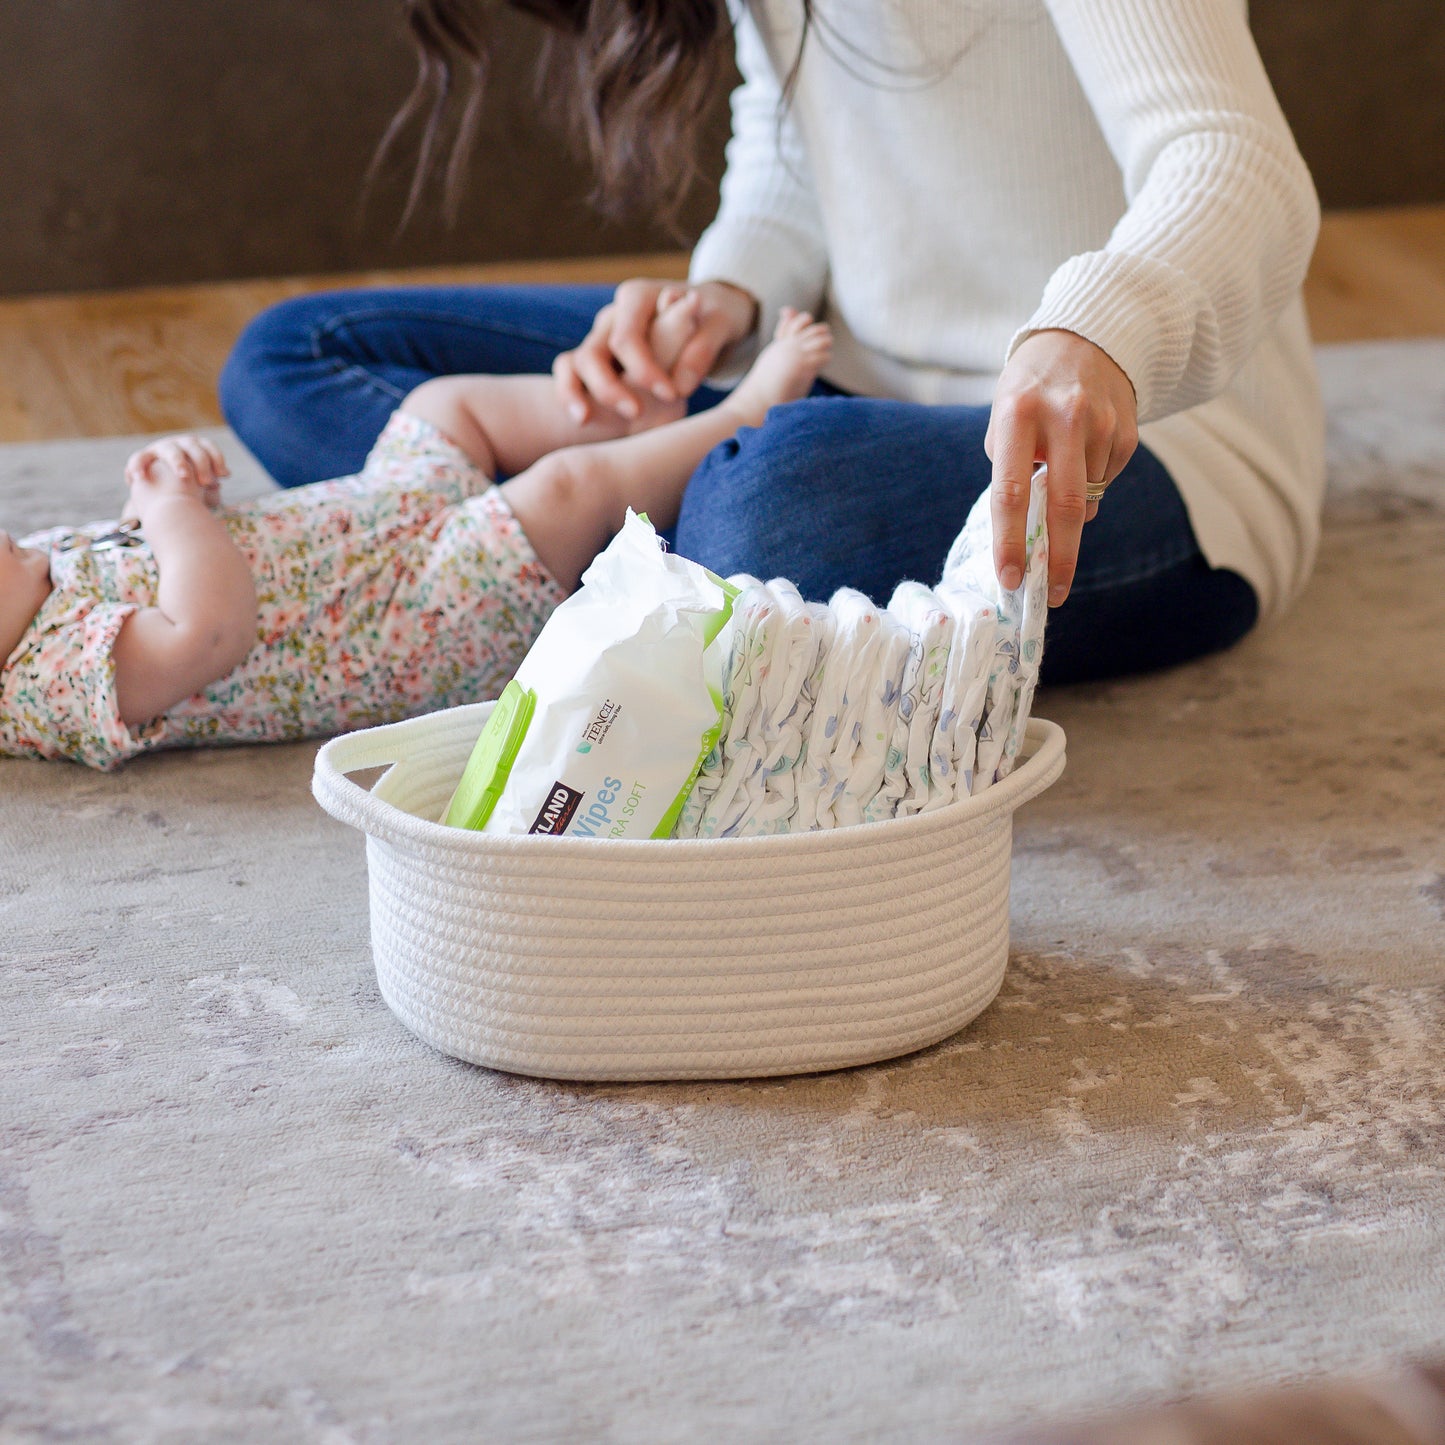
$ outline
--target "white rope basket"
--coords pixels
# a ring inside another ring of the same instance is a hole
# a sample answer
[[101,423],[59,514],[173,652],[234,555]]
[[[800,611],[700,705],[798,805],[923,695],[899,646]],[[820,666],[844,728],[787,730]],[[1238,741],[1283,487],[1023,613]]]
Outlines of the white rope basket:
[[[328,813],[367,834],[373,952],[381,994],[403,1024],[438,1050],[464,1060],[520,1074],[575,1080],[709,1079],[802,1073],[879,1061],[921,1048],[955,1033],[993,1001],[1007,965],[1012,812],[1056,780],[1065,762],[1063,730],[1050,722],[1031,720],[1015,771],[975,797],[904,819],[783,836],[645,841],[486,835],[437,823],[492,705],[485,702],[343,736],[324,745],[316,759],[313,792]],[[345,774],[392,763],[370,793]]]

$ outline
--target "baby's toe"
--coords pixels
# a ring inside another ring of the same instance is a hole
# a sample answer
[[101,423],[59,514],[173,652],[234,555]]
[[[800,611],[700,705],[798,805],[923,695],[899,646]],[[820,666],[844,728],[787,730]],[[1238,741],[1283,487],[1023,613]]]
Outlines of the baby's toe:
[[789,307],[784,307],[781,312],[774,336],[780,339],[802,335],[813,322],[811,314]]

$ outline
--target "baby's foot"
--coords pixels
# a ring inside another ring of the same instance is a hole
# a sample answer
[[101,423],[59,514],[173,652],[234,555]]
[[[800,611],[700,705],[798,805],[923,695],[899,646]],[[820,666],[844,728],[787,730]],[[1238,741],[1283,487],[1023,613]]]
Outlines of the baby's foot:
[[[667,290],[659,300],[658,311],[648,331],[648,342],[657,361],[665,371],[671,371],[683,349],[698,330],[701,297],[679,284]],[[661,400],[646,390],[639,390],[635,395],[640,407],[639,415],[627,423],[627,434],[635,434],[682,418],[686,413],[686,399]]]
[[654,356],[665,371],[671,372],[684,347],[697,331],[700,313],[701,299],[698,293],[680,285],[665,290],[659,299],[657,314],[649,329],[648,340]]
[[747,374],[727,398],[727,404],[744,414],[746,424],[760,425],[769,408],[805,397],[831,353],[832,333],[826,324],[814,321],[808,313],[784,307],[771,342],[760,353]]

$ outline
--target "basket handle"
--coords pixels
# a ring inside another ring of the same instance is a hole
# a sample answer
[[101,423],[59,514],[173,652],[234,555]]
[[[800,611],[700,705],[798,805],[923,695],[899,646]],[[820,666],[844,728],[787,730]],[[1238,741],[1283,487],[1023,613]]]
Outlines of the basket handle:
[[422,716],[341,735],[329,741],[319,750],[315,760],[312,782],[313,796],[326,811],[341,822],[365,832],[373,832],[381,809],[371,792],[351,780],[346,774],[363,769],[394,764],[409,751],[408,743],[418,733],[431,728],[431,718]]
[[[1011,808],[1021,806],[1048,788],[1063,772],[1066,761],[1066,739],[1063,729],[1057,724],[1041,718],[1030,718],[1026,724],[1025,737],[1030,746],[1027,761],[1033,765],[1028,774],[1028,779],[1009,800]],[[1021,770],[1016,768],[1011,777],[1019,777]]]

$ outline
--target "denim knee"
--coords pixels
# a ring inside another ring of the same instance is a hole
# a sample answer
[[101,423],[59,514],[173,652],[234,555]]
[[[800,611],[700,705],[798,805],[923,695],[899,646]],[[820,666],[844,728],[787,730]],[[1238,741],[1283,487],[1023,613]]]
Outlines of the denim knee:
[[[710,452],[694,474],[685,495],[677,530],[677,550],[720,573],[792,578],[806,598],[824,601],[837,587],[847,585],[884,600],[898,580],[935,566],[932,556],[920,562],[918,530],[911,507],[893,505],[880,491],[878,462],[864,412],[855,399],[815,397],[771,409],[760,428],[745,428]],[[940,561],[947,539],[936,550]]]
[[289,487],[357,471],[399,397],[397,392],[321,343],[355,295],[363,306],[371,299],[364,293],[322,293],[283,301],[256,316],[241,333],[219,377],[218,394],[225,419],[279,484]]
[[234,429],[244,434],[247,419],[258,408],[269,409],[279,373],[291,366],[312,361],[312,334],[314,319],[329,312],[331,306],[321,306],[319,297],[303,296],[277,303],[255,316],[240,333],[218,379],[218,394],[223,414]]
[[[761,428],[743,427],[736,435],[715,447],[701,462],[689,485],[688,500],[694,508],[722,503],[733,520],[741,520],[740,512],[764,523],[781,498],[794,499],[812,490],[825,469],[837,467],[838,431],[819,412],[829,410],[827,399],[814,398],[769,409]],[[823,446],[834,449],[831,457]]]
[[[764,567],[761,557],[774,555],[779,532],[791,530],[787,514],[808,510],[802,498],[812,484],[808,469],[819,460],[798,442],[814,429],[805,415],[809,405],[794,404],[770,409],[761,428],[746,427],[714,448],[695,470],[685,495],[678,529],[679,547],[702,548],[710,557],[727,558],[730,571]],[[748,566],[740,565],[744,558],[751,559]]]

